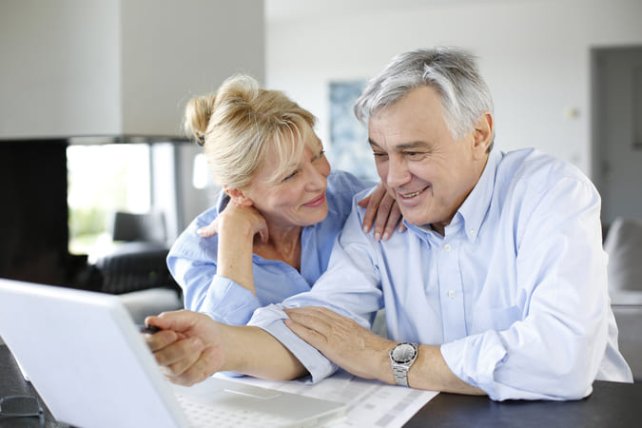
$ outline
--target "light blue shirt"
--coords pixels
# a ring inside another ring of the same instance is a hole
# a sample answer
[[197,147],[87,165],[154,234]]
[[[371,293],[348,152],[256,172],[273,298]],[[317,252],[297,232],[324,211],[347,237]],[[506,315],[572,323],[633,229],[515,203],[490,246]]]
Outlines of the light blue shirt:
[[[315,305],[325,306],[368,326],[374,311],[385,306],[388,335],[395,340],[440,346],[441,353],[452,372],[464,381],[483,390],[493,399],[578,399],[590,394],[594,379],[632,382],[632,373],[617,347],[617,329],[607,293],[606,255],[601,246],[600,197],[591,182],[573,166],[532,150],[521,150],[505,154],[492,151],[480,180],[455,215],[442,236],[430,229],[409,225],[408,233],[396,233],[387,241],[376,241],[361,231],[362,210],[355,206],[334,249],[328,270],[319,280],[312,291],[287,299],[283,306],[292,307]],[[337,367],[292,333],[281,320],[286,317],[280,306],[273,305],[256,311],[250,323],[262,327],[286,345],[308,370],[315,382],[331,374]]]
[[207,313],[216,320],[227,324],[240,325],[247,323],[256,308],[274,303],[279,303],[289,296],[309,290],[326,269],[334,241],[344,224],[351,210],[352,198],[358,192],[369,186],[348,173],[339,171],[330,174],[327,187],[328,215],[321,223],[302,228],[301,237],[301,265],[300,272],[285,262],[266,259],[255,254],[252,259],[256,296],[241,285],[223,276],[217,274],[218,237],[202,238],[195,231],[211,223],[228,203],[229,197],[222,193],[216,206],[199,215],[178,238],[168,254],[167,263],[169,270],[183,290],[185,307],[190,310]]

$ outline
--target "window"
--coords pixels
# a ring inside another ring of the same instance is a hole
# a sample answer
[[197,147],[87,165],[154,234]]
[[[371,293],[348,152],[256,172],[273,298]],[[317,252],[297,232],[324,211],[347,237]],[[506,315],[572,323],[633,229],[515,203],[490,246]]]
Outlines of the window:
[[115,211],[141,213],[149,211],[151,206],[151,189],[150,146],[146,144],[107,144],[103,145],[70,145],[67,150],[69,228],[69,252],[73,254],[88,254],[90,259],[109,250],[112,246],[110,229]]

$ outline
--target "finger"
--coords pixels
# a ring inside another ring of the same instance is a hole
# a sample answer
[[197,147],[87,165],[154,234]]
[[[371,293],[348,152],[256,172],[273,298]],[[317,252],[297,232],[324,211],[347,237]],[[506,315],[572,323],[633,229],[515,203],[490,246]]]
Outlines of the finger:
[[217,371],[218,367],[220,367],[220,363],[214,353],[206,351],[200,354],[198,359],[184,371],[179,374],[174,374],[169,378],[172,382],[187,386],[191,386],[208,378]]
[[322,311],[317,311],[311,308],[305,308],[307,309],[289,312],[286,312],[291,320],[300,325],[306,328],[314,331],[325,337],[331,334],[332,327],[327,316]]
[[176,332],[183,332],[193,328],[202,317],[203,316],[192,311],[184,310],[179,310],[177,311],[172,311],[164,312],[156,316],[150,316],[145,319],[146,325],[157,327],[162,330],[172,330]]
[[383,198],[381,202],[377,211],[376,216],[374,228],[374,236],[376,240],[380,240],[384,233],[386,226],[389,221],[390,215],[394,206],[394,201],[391,197],[386,194]]
[[322,351],[323,346],[327,343],[327,338],[319,332],[291,319],[286,319],[285,322],[286,326],[291,330],[299,337],[307,343],[320,351]]
[[152,335],[145,335],[145,340],[148,347],[152,352],[156,352],[161,350],[174,343],[179,339],[176,333],[170,330],[161,331]]
[[365,208],[367,207],[370,201],[370,195],[367,195],[362,199],[358,201],[357,202],[358,206]]
[[347,318],[327,308],[318,306],[311,306],[309,307],[295,308],[285,309],[286,314],[295,321],[325,334],[329,334],[330,331],[333,325],[346,319]]
[[317,318],[335,322],[347,318],[340,314],[329,308],[321,306],[307,306],[305,307],[288,308],[284,310],[289,316],[290,313],[295,314],[307,314],[312,317],[313,316]]
[[403,223],[401,223],[402,217],[401,211],[396,203],[393,203],[383,232],[382,239],[387,241],[392,235],[400,223],[403,225]]
[[171,372],[173,376],[180,376],[189,371],[198,361],[201,357],[201,353],[195,352],[189,352],[181,359],[176,362],[171,364],[167,367]]
[[200,338],[189,338],[177,341],[159,350],[154,352],[154,357],[159,365],[169,367],[178,363],[180,365],[181,361],[186,360],[193,360],[192,354],[198,355],[204,350],[204,346]]
[[216,222],[214,222],[210,224],[201,228],[197,229],[197,234],[201,237],[206,238],[214,236],[217,232]]
[[375,217],[378,211],[380,203],[385,193],[385,187],[381,184],[379,184],[370,195],[369,198],[368,203],[362,224],[364,232],[366,233],[370,232]]

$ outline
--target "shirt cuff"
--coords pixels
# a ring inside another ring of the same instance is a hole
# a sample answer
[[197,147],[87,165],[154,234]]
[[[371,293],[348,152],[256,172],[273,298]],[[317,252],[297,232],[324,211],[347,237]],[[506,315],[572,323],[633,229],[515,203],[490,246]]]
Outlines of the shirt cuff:
[[503,362],[507,356],[507,351],[498,335],[494,331],[467,337],[441,345],[440,352],[450,370],[463,381],[486,392],[490,398],[495,400],[500,399],[496,390],[497,384],[495,377],[495,371]]
[[223,276],[216,275],[210,284],[203,307],[204,311],[217,321],[230,325],[245,325],[250,319],[254,311],[260,307],[259,301],[254,294],[234,281]]
[[283,321],[287,316],[280,306],[274,305],[270,305],[256,311],[248,324],[258,327],[264,330],[281,342],[299,361],[308,371],[312,379],[313,384],[331,375],[337,370],[337,366],[327,359],[315,348],[311,346],[301,339],[287,327]]

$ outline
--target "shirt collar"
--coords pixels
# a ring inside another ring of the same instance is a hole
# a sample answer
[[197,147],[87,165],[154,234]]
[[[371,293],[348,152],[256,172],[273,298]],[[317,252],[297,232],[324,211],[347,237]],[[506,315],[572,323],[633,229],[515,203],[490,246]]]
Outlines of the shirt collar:
[[456,215],[460,215],[463,221],[464,231],[470,241],[475,240],[488,211],[494,190],[496,171],[503,154],[497,150],[493,150],[489,155],[485,168],[477,183],[473,189],[459,209]]
[[[494,189],[496,171],[503,154],[498,151],[491,151],[485,167],[477,183],[464,202],[457,211],[451,222],[445,229],[445,234],[455,233],[462,228],[469,240],[474,241],[476,238],[490,205]],[[421,236],[429,237],[435,233],[430,227],[413,225],[408,223],[404,219],[404,223],[408,229]]]

